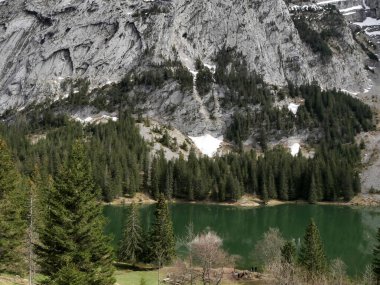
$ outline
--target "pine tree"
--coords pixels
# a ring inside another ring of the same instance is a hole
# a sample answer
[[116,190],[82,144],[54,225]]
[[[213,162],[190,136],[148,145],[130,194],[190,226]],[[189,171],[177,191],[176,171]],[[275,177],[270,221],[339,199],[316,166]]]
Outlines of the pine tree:
[[267,186],[267,190],[269,198],[274,199],[278,198],[277,197],[277,194],[275,182],[274,175],[272,169],[269,169],[268,182]]
[[137,258],[142,251],[141,243],[142,241],[142,231],[140,223],[138,208],[133,202],[129,210],[129,214],[125,225],[123,238],[121,242],[119,253],[119,259],[122,261],[135,263],[137,260]]
[[103,234],[104,220],[102,209],[98,203],[99,194],[92,177],[90,164],[86,158],[84,145],[77,141],[72,147],[70,154],[62,166],[54,182],[54,186],[48,194],[45,203],[45,220],[39,234],[40,243],[36,249],[39,256],[39,263],[43,274],[47,276],[47,284],[68,285],[76,284],[91,285],[109,285],[114,284],[112,260],[113,256],[108,237]]
[[280,174],[279,189],[279,196],[281,200],[286,201],[290,198],[289,197],[288,195],[289,189],[288,180],[286,176],[285,171],[286,170],[282,169]]
[[154,214],[154,221],[151,230],[149,240],[150,253],[153,260],[157,261],[161,264],[170,262],[175,255],[175,242],[172,223],[167,203],[163,194],[161,193],[158,200]]
[[264,177],[261,181],[261,199],[263,200],[264,204],[267,204],[269,199],[268,196],[268,192],[267,188]]
[[316,203],[317,201],[317,192],[318,192],[314,174],[312,176],[309,191],[308,198],[308,202],[312,204]]
[[293,264],[296,259],[296,248],[294,242],[295,241],[287,241],[283,247],[282,246],[281,253],[282,261],[291,264]]
[[378,228],[377,237],[376,236],[377,241],[377,245],[375,247],[373,251],[373,271],[375,276],[376,282],[377,285],[380,285],[380,228]]
[[25,257],[23,253],[26,245],[24,242],[26,238],[26,221],[24,215],[24,210],[27,203],[25,199],[25,196],[22,191],[20,176],[17,171],[10,152],[5,142],[0,139],[0,273],[4,272],[21,275],[26,271]]
[[353,198],[354,194],[352,186],[353,186],[352,179],[352,174],[351,172],[347,172],[343,174],[342,180],[343,196],[345,201],[349,201]]
[[300,250],[299,261],[300,265],[306,270],[311,278],[312,278],[326,271],[327,265],[326,257],[324,251],[318,228],[312,219],[308,227],[307,227],[302,246]]

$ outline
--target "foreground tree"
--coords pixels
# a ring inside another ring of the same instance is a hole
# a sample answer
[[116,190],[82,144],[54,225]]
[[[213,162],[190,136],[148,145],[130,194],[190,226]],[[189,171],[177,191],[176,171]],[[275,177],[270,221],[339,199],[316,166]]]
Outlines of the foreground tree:
[[9,273],[22,275],[25,271],[26,267],[24,254],[25,250],[26,228],[26,221],[23,216],[25,214],[26,202],[25,197],[22,192],[21,181],[19,173],[17,171],[10,152],[4,141],[0,139],[0,273],[4,272]]
[[280,261],[281,257],[281,250],[285,244],[285,240],[282,236],[278,228],[270,228],[257,243],[254,250],[253,257],[257,260],[260,265],[265,266],[275,261]]
[[[209,231],[195,237],[191,244],[194,261],[197,264],[202,268],[202,280],[203,284],[220,284],[223,276],[223,266],[227,265],[231,261],[227,254],[222,248],[222,239],[214,232]],[[212,273],[212,268],[214,270]]]
[[98,188],[94,184],[91,174],[91,168],[86,156],[83,143],[76,142],[72,147],[69,157],[62,166],[54,182],[54,186],[46,195],[44,221],[39,233],[40,243],[37,247],[40,265],[42,272],[47,278],[46,283],[57,285],[109,285],[114,284],[112,260],[113,256],[108,237],[103,234],[104,218],[102,214],[102,209],[97,200],[99,196]]
[[119,253],[119,259],[122,261],[135,263],[137,260],[137,258],[142,251],[141,243],[142,241],[142,231],[140,223],[138,208],[135,203],[132,203],[129,214],[127,218],[126,224],[125,226],[123,238],[121,242]]
[[153,260],[158,262],[160,267],[162,263],[170,263],[175,255],[175,241],[172,223],[167,203],[163,194],[161,193],[159,196],[158,201],[154,214],[154,220],[150,234],[149,241],[150,253]]
[[297,255],[296,248],[294,241],[287,241],[283,247],[281,248],[281,252],[282,262],[284,262],[290,264],[294,264]]
[[373,260],[373,269],[374,275],[376,282],[377,285],[380,285],[380,228],[378,228],[377,237],[377,244],[374,249],[373,252],[374,259]]
[[314,221],[312,219],[308,227],[307,227],[302,246],[300,250],[299,261],[300,265],[307,271],[308,275],[308,279],[313,279],[317,276],[325,272],[327,268],[327,262],[322,242],[320,236],[319,231]]

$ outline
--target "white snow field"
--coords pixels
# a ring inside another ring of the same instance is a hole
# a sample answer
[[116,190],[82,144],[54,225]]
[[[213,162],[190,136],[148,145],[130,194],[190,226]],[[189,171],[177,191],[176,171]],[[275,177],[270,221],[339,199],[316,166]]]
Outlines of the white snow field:
[[201,152],[201,153],[210,157],[214,156],[223,141],[223,137],[218,138],[214,138],[214,137],[208,134],[205,135],[197,137],[193,137],[189,136],[189,137],[194,143]]
[[295,143],[291,145],[290,148],[291,155],[294,156],[298,155],[298,154],[300,150],[300,145],[299,143]]
[[295,116],[297,113],[298,109],[300,105],[299,104],[291,103],[288,105],[288,110],[291,111]]

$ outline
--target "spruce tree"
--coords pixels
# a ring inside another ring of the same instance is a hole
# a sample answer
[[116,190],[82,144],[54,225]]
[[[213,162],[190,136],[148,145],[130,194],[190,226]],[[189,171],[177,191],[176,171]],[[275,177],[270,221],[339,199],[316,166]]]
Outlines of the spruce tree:
[[377,241],[377,245],[375,247],[373,251],[373,271],[375,276],[376,284],[379,285],[380,285],[380,228],[378,228],[377,237],[376,236]]
[[282,261],[291,264],[293,264],[296,259],[296,249],[294,241],[287,241],[283,247],[282,246],[281,253]]
[[27,203],[24,197],[26,197],[22,191],[21,179],[14,163],[10,152],[5,142],[0,139],[0,273],[6,272],[9,273],[22,275],[26,269],[24,250],[26,246],[25,242],[26,236],[26,227],[25,212]]
[[315,176],[313,174],[312,176],[309,190],[308,197],[308,202],[312,204],[313,204],[317,202],[317,192],[318,192],[317,188],[317,184],[315,180]]
[[113,256],[112,249],[109,244],[109,238],[103,234],[104,220],[102,209],[97,200],[100,195],[92,177],[90,164],[86,157],[84,145],[77,141],[72,147],[69,155],[54,181],[54,187],[46,194],[44,224],[40,230],[39,236],[40,242],[37,249],[41,271],[47,277],[46,284],[63,285],[75,284],[90,285],[109,285],[114,284],[112,260]]
[[267,189],[268,194],[269,198],[273,199],[277,199],[277,193],[276,188],[274,175],[272,170],[270,167],[269,171]]
[[133,202],[130,208],[128,217],[125,225],[123,238],[121,241],[119,252],[119,259],[122,261],[135,263],[142,250],[141,241],[142,243],[142,231],[140,223],[138,208]]
[[268,192],[267,187],[265,182],[265,178],[263,177],[261,180],[261,199],[263,200],[264,204],[267,204],[269,200],[268,196]]
[[149,243],[150,253],[153,261],[157,261],[161,264],[164,263],[168,263],[172,260],[175,255],[175,240],[174,236],[172,223],[167,203],[163,194],[161,193],[158,200],[154,214],[154,221],[151,230],[149,239]]
[[299,260],[300,265],[308,272],[308,276],[312,278],[326,271],[327,267],[327,262],[322,242],[320,236],[319,231],[314,221],[312,220],[307,228],[300,251]]
[[284,169],[282,169],[280,173],[280,179],[279,183],[280,185],[278,190],[279,192],[279,196],[281,200],[286,201],[290,198],[289,197],[288,195],[289,189],[288,180]]

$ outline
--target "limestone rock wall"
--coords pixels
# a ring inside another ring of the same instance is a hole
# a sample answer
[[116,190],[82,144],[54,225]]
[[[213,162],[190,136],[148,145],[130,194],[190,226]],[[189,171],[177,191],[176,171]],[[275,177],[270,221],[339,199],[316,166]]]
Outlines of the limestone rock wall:
[[245,56],[251,69],[263,74],[266,81],[273,84],[282,85],[289,79],[299,84],[316,80],[324,88],[333,87],[356,91],[364,89],[368,83],[363,62],[365,56],[353,40],[350,31],[346,26],[344,33],[344,40],[340,45],[342,49],[336,51],[330,63],[324,65],[319,59],[300,39],[297,31],[294,26],[287,6],[283,0],[195,0],[158,1],[136,0],[0,0],[0,112],[12,107],[21,107],[34,101],[41,101],[47,98],[56,99],[67,94],[66,84],[69,79],[87,78],[93,88],[121,79],[127,71],[134,69],[139,64],[146,53],[153,54],[153,60],[158,62],[165,58],[173,58],[177,56],[187,67],[192,68],[194,60],[199,57],[206,63],[212,64],[213,55],[224,46],[234,47]]

